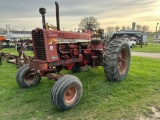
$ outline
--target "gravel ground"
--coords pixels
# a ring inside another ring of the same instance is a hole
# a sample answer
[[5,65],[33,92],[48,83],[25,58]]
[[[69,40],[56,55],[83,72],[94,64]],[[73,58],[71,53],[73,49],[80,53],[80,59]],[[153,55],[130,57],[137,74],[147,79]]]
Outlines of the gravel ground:
[[134,56],[148,57],[152,58],[156,58],[160,59],[160,53],[153,53],[139,52],[131,52],[131,55]]

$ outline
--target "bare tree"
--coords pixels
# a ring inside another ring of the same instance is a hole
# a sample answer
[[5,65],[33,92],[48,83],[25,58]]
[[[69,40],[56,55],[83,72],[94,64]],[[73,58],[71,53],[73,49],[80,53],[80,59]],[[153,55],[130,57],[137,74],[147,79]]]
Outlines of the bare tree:
[[9,30],[12,31],[19,31],[13,28]]
[[111,36],[114,30],[114,27],[110,26],[109,25],[106,29],[108,33],[108,37],[112,37]]
[[126,30],[126,26],[122,26],[121,28],[122,30]]
[[5,32],[8,31],[4,28],[0,28],[0,32]]
[[114,27],[109,26],[105,29],[110,33],[114,31]]
[[91,16],[90,17],[86,17],[81,20],[79,26],[79,30],[90,30],[95,31],[93,30],[97,30],[101,27],[99,27],[100,23],[98,23],[96,18]]
[[126,30],[131,30],[131,27],[130,26],[126,26]]
[[142,26],[140,25],[136,25],[137,30],[141,31]]
[[117,33],[120,29],[120,27],[119,26],[115,26],[114,29]]
[[143,25],[141,29],[143,32],[148,32],[149,30],[149,26]]

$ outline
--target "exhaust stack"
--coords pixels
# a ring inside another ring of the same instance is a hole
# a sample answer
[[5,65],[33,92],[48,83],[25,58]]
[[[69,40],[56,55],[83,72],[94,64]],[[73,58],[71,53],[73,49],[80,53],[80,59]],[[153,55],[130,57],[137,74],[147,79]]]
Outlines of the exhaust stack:
[[56,18],[57,26],[57,30],[60,30],[60,26],[59,15],[59,5],[57,1],[55,1],[56,9]]
[[46,29],[46,25],[45,18],[46,9],[44,8],[40,8],[39,11],[42,16],[42,23],[43,29]]

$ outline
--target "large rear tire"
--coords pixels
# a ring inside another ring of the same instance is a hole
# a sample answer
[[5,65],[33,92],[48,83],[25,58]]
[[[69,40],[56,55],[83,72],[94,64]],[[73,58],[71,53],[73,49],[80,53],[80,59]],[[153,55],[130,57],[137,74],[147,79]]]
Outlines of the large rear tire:
[[129,70],[130,64],[131,53],[130,52],[130,48],[126,40],[126,38],[122,37],[121,38],[117,38],[112,40],[106,48],[104,55],[103,65],[105,74],[108,79],[108,80],[113,81],[120,81],[124,79],[127,75]]
[[70,109],[76,106],[79,102],[81,98],[83,89],[80,80],[76,77],[72,75],[64,75],[64,76],[58,79],[58,80],[53,87],[51,93],[51,97],[52,101],[56,108],[58,108],[60,110],[65,111]]
[[16,81],[18,85],[22,88],[26,88],[37,85],[40,81],[41,80],[41,76],[37,73],[33,73],[32,71],[33,70],[29,68],[29,65],[25,65],[21,67],[20,67],[16,75]]

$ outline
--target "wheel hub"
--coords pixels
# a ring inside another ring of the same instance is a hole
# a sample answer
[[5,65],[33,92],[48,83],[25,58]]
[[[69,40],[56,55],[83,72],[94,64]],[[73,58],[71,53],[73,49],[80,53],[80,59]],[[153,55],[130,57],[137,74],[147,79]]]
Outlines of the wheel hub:
[[25,78],[27,81],[32,81],[34,78],[34,74],[30,74],[32,73],[30,71],[26,73]]
[[128,57],[127,50],[124,48],[123,48],[120,53],[119,55],[118,62],[118,69],[120,73],[120,74],[124,74],[127,68],[128,64]]
[[69,104],[73,103],[73,102],[77,96],[77,88],[74,86],[69,87],[65,92],[64,95],[64,99],[67,104]]

